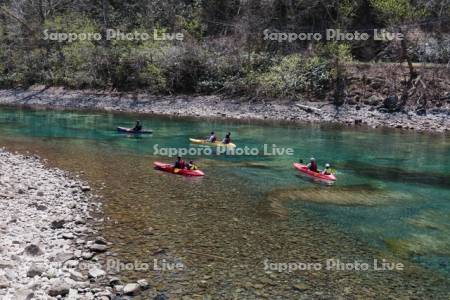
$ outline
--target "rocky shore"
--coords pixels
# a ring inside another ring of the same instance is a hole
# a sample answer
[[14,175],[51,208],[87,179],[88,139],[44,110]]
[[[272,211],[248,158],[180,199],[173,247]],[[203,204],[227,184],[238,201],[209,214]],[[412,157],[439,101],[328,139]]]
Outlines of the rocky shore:
[[63,88],[46,88],[41,86],[23,90],[0,90],[0,105],[39,107],[47,107],[65,109],[84,109],[129,112],[179,116],[202,117],[207,118],[211,117],[244,120],[260,120],[283,121],[298,123],[324,123],[343,124],[347,126],[366,126],[374,128],[383,127],[429,132],[446,133],[450,132],[450,103],[440,107],[423,111],[388,112],[385,107],[386,99],[372,99],[376,96],[357,103],[351,101],[337,109],[329,102],[321,102],[275,101],[249,100],[224,98],[217,96],[156,96],[145,94],[124,94],[109,92],[67,90]]
[[90,224],[97,220],[93,217],[102,206],[91,193],[90,187],[80,180],[61,170],[46,168],[38,157],[12,154],[0,148],[0,229],[1,233],[0,246],[0,299],[111,299],[113,290],[105,283],[107,273],[101,269],[101,258],[108,250],[108,243],[98,235]]

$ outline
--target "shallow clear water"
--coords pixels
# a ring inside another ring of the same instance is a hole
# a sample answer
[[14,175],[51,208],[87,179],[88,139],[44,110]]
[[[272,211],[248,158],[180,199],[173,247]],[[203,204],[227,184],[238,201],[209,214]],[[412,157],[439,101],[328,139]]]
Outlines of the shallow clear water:
[[[43,149],[60,165],[85,171],[90,178],[106,184],[105,194],[113,199],[105,212],[110,218],[127,224],[122,230],[109,226],[110,236],[123,242],[132,228],[142,229],[140,223],[156,217],[158,226],[170,232],[176,226],[170,247],[177,249],[184,243],[195,245],[208,244],[208,239],[202,239],[195,233],[211,226],[216,222],[228,227],[235,216],[246,221],[246,230],[252,230],[254,221],[263,235],[283,227],[291,237],[298,234],[306,220],[332,228],[374,249],[420,265],[447,277],[450,272],[450,139],[445,136],[433,136],[389,130],[341,129],[312,125],[298,126],[242,123],[97,113],[7,109],[3,107],[0,111],[0,143],[9,146],[25,145],[27,149]],[[295,156],[235,156],[217,155],[195,158],[207,177],[196,180],[160,173],[151,168],[153,160],[173,162],[173,158],[154,155],[154,147],[190,147],[188,138],[206,136],[212,129],[221,136],[231,130],[233,141],[240,147],[246,146],[261,149],[265,143],[294,148]],[[298,176],[291,163],[301,158],[305,160],[312,156],[317,157],[320,166],[329,161],[336,167],[338,181],[332,186],[321,185]],[[145,127],[154,129],[153,135],[137,137],[120,134],[113,130],[118,126],[130,127],[136,118],[142,119]],[[189,222],[198,209],[207,215],[196,220],[196,225],[185,223],[192,231],[183,231],[183,221]],[[117,250],[126,256],[125,246],[118,242]],[[248,252],[258,246],[256,238],[253,245],[250,241]],[[140,242],[147,246],[157,247],[153,241]],[[246,232],[241,227],[235,234],[240,237]],[[229,244],[223,243],[221,250],[226,253]],[[288,223],[277,223],[278,219]]]

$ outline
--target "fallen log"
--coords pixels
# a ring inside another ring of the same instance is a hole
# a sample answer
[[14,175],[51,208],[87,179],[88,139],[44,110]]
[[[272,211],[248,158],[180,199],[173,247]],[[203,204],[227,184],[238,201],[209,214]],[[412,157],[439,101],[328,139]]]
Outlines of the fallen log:
[[315,113],[319,115],[321,114],[321,109],[314,107],[304,105],[300,104],[296,104],[296,106],[305,111],[309,113],[313,112],[314,113]]

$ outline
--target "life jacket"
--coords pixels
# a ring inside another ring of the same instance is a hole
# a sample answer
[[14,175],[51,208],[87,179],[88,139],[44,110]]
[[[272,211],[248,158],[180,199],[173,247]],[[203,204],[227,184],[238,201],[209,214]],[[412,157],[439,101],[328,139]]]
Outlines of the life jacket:
[[318,171],[317,162],[315,161],[311,161],[310,170],[316,172]]

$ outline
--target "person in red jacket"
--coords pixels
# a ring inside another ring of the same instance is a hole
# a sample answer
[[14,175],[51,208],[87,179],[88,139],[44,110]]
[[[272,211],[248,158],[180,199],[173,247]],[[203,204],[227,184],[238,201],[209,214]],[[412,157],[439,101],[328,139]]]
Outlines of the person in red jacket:
[[174,168],[177,169],[185,169],[186,165],[184,160],[180,159],[182,158],[178,156],[176,162],[174,164]]
[[317,161],[316,163],[315,158],[311,158],[310,163],[307,165],[308,169],[314,172],[318,172]]

